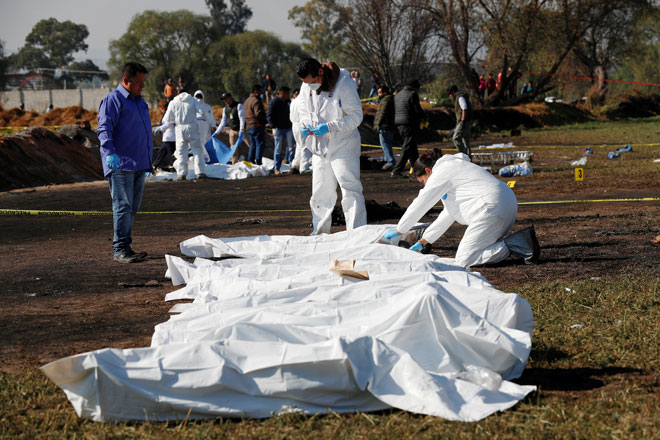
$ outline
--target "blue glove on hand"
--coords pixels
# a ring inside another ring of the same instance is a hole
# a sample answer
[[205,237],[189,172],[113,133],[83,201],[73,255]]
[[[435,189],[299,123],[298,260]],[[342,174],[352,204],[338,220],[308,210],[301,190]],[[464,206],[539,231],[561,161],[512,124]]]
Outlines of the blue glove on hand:
[[311,133],[310,128],[308,127],[303,127],[301,130],[301,132],[303,136],[303,140],[307,138]]
[[310,130],[314,135],[318,136],[322,136],[328,133],[329,129],[327,123],[323,123],[315,127],[310,128]]
[[158,127],[154,129],[153,134],[153,135],[157,135],[160,131],[160,127]]
[[417,252],[421,252],[423,248],[423,244],[422,246],[421,242],[417,241],[414,245],[409,248],[411,250]]
[[395,228],[389,228],[384,234],[384,238],[389,242],[393,241],[392,240],[400,235]]
[[150,177],[152,173],[149,171],[145,171],[144,176],[145,174],[145,178],[148,177]]
[[106,157],[106,164],[108,168],[112,171],[117,171],[118,167],[119,169],[120,161],[119,156],[116,154],[111,154]]

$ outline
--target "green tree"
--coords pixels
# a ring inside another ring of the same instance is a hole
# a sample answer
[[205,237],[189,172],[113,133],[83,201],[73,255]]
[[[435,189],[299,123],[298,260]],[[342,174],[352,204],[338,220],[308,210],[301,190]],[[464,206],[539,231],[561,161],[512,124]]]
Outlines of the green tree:
[[343,9],[336,0],[309,0],[302,6],[296,6],[289,10],[288,17],[302,32],[303,48],[313,56],[322,61],[339,59],[345,43],[345,33],[346,27],[340,16]]
[[266,73],[269,73],[279,86],[287,85],[293,89],[300,86],[300,80],[295,73],[295,66],[300,59],[309,56],[298,44],[283,42],[276,35],[262,31],[254,31],[225,37],[219,41],[212,44],[208,52],[208,62],[212,69],[205,69],[205,75],[200,83],[206,88],[205,92],[211,97],[228,90],[237,99],[242,100],[246,98],[253,84],[261,84]]
[[660,7],[656,6],[642,16],[638,17],[637,21],[633,25],[629,33],[632,37],[630,41],[625,47],[621,47],[617,57],[620,62],[618,71],[614,78],[630,81],[656,83],[660,83],[660,48]]
[[107,72],[102,71],[92,60],[88,59],[83,61],[76,61],[70,64],[66,69],[66,75],[76,82],[85,81],[91,81],[95,76],[102,80],[106,80],[109,78]]
[[210,36],[211,20],[209,16],[198,15],[185,10],[166,12],[147,10],[133,17],[126,32],[118,39],[110,42],[110,59],[108,63],[111,76],[118,81],[122,66],[129,61],[136,61],[141,63],[150,71],[145,88],[145,95],[151,99],[157,99],[162,96],[162,91],[166,80],[171,77],[175,79],[180,75],[184,76],[188,88],[193,88],[198,84],[197,77],[205,67],[204,59],[211,40]]
[[252,10],[245,4],[245,0],[231,0],[231,4],[228,10],[225,0],[205,0],[210,12],[213,24],[213,28],[215,36],[229,35],[233,35],[245,32],[247,23],[252,16]]
[[88,47],[84,41],[89,35],[87,27],[82,24],[76,24],[70,21],[59,22],[56,18],[42,19],[36,24],[26,38],[25,44],[12,59],[15,66],[30,69],[34,69],[40,67],[57,68],[68,65],[74,59],[73,54],[79,51],[86,51]]

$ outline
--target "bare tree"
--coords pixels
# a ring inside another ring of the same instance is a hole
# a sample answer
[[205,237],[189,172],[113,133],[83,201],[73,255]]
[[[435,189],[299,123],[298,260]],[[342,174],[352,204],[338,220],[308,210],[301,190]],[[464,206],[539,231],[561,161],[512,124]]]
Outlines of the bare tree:
[[432,44],[434,36],[434,23],[430,16],[420,7],[424,0],[342,0],[342,14],[341,18],[345,25],[345,31],[348,42],[344,49],[350,57],[363,66],[367,66],[373,72],[379,72],[384,80],[394,88],[411,80],[427,78],[430,70],[429,60],[435,58],[438,45]]

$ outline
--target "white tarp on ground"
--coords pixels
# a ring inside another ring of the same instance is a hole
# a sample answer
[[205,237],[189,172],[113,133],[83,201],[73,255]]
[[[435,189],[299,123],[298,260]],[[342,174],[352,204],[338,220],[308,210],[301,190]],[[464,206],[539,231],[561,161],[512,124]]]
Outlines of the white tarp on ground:
[[[250,177],[259,177],[268,176],[274,168],[274,162],[272,159],[262,158],[262,165],[251,164],[250,166],[243,162],[239,162],[233,165],[225,164],[205,164],[205,174],[210,178],[214,179],[233,180],[244,179]],[[164,181],[172,181],[177,179],[177,172],[171,172],[161,171],[147,178],[147,182]],[[192,157],[189,160],[188,173],[186,177],[189,181],[195,179],[194,164],[193,166]],[[288,172],[290,168],[286,163],[281,166],[281,172]]]
[[[104,349],[65,358],[42,367],[43,372],[64,390],[79,415],[101,421],[137,419],[159,420],[213,417],[267,417],[290,411],[313,413],[365,411],[394,408],[461,421],[475,421],[510,407],[534,389],[504,380],[498,390],[487,389],[458,377],[469,365],[487,368],[510,380],[522,374],[530,351],[533,320],[529,304],[519,296],[498,291],[480,275],[456,266],[451,259],[423,255],[395,246],[378,243],[386,226],[365,226],[354,231],[314,237],[264,236],[214,240],[200,235],[181,244],[183,254],[197,257],[193,263],[167,255],[168,272],[174,284],[186,286],[166,296],[168,300],[191,298],[195,301],[174,305],[170,320],[157,326],[150,347],[124,350]],[[330,259],[356,259],[355,271],[368,271],[370,280],[341,277],[328,271]],[[215,262],[204,257],[242,256]]]

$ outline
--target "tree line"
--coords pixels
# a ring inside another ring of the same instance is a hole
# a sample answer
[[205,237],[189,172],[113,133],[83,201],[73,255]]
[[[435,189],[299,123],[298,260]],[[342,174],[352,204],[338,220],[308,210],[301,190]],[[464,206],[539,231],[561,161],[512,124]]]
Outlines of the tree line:
[[[502,72],[500,87],[486,98],[482,105],[514,104],[539,98],[560,88],[563,93],[581,96],[586,93],[593,104],[603,103],[610,89],[608,78],[660,83],[660,0],[311,0],[288,11],[291,24],[301,30],[301,44],[285,42],[273,34],[262,31],[246,32],[246,26],[253,13],[243,0],[206,0],[209,14],[195,14],[189,11],[145,11],[134,16],[122,36],[110,42],[109,73],[114,80],[127,60],[139,61],[150,70],[145,91],[150,100],[159,98],[166,79],[182,76],[188,88],[205,90],[209,102],[219,102],[219,96],[224,90],[243,98],[268,72],[281,85],[296,86],[294,67],[299,58],[307,56],[336,61],[343,67],[360,69],[364,80],[377,71],[385,83],[396,89],[412,79],[428,82],[440,79],[466,89],[477,102],[480,74]],[[51,18],[37,23],[19,52],[5,58],[0,41],[0,86],[7,67],[76,67],[78,71],[98,69],[91,61],[73,62],[73,53],[88,49],[84,41],[88,34],[86,26]],[[532,92],[524,95],[505,93],[526,72],[543,73],[535,77]],[[578,83],[556,79],[570,74],[595,78],[592,82]]]

